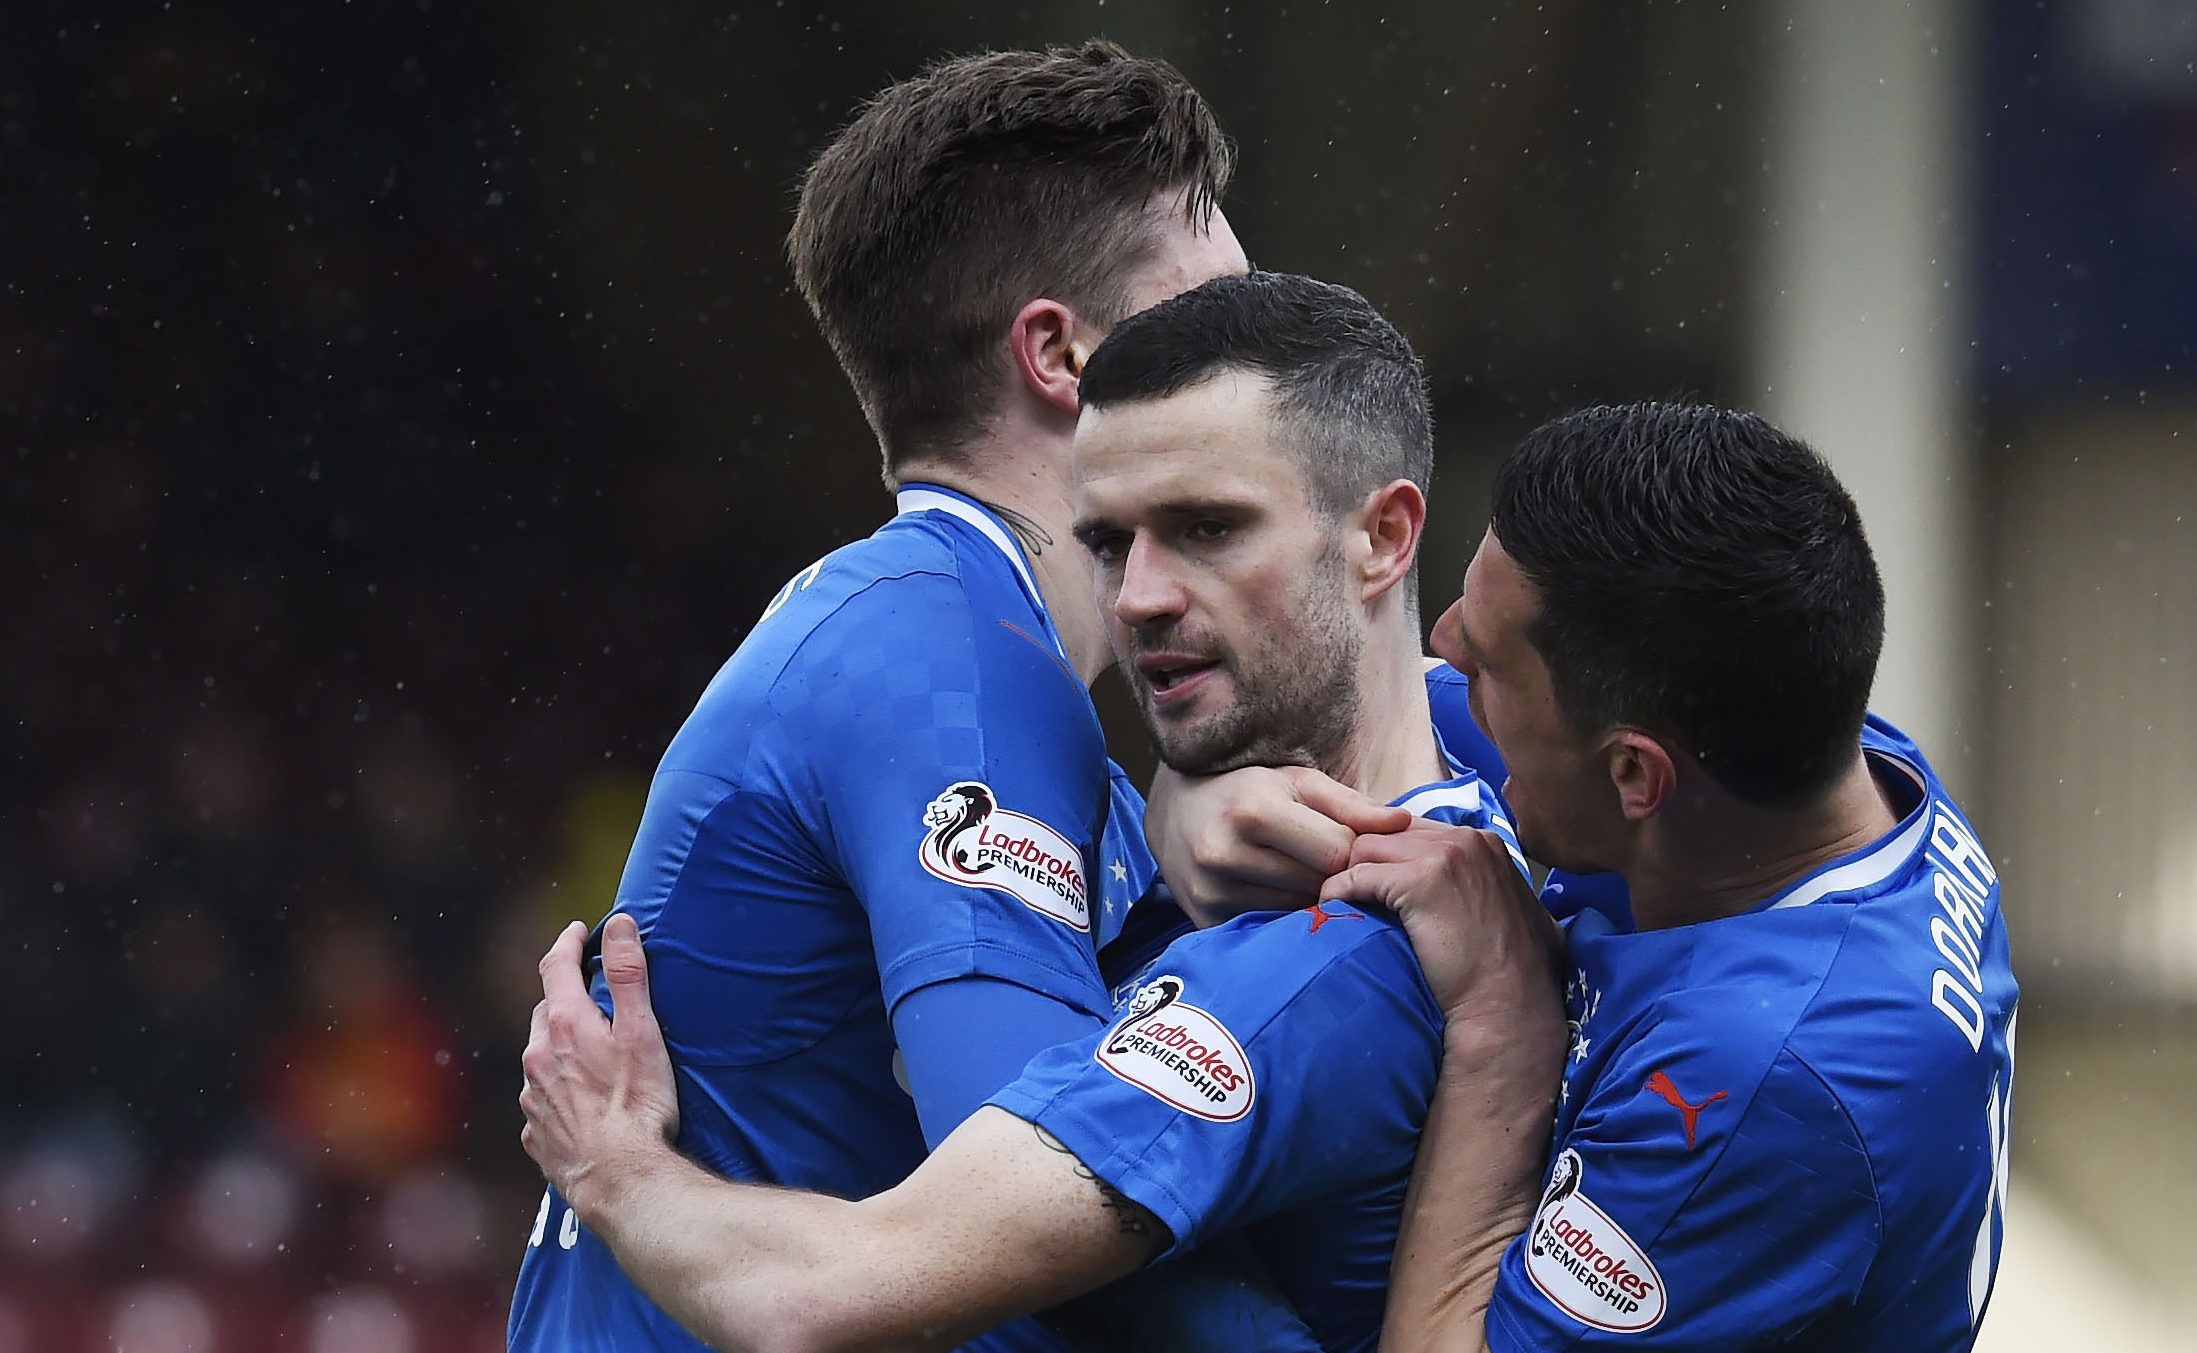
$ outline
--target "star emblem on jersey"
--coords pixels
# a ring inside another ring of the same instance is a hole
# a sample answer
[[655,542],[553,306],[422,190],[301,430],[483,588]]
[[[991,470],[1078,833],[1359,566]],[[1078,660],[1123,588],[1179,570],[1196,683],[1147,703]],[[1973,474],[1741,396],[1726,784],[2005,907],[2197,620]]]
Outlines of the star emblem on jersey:
[[1242,1046],[1212,1013],[1182,1000],[1184,981],[1175,975],[1161,975],[1137,989],[1122,1016],[1101,1042],[1093,1057],[1106,1070],[1176,1109],[1213,1122],[1231,1122],[1245,1117],[1255,1098],[1255,1083]]
[[1566,985],[1566,1000],[1568,1012],[1570,1064],[1576,1065],[1584,1061],[1593,1041],[1585,1032],[1585,1026],[1598,1011],[1602,993],[1592,985],[1587,973],[1582,968]]
[[1583,1191],[1584,1167],[1577,1150],[1565,1149],[1554,1162],[1545,1192],[1530,1228],[1525,1268],[1534,1286],[1560,1310],[1583,1325],[1610,1332],[1630,1333],[1647,1330],[1658,1322],[1666,1309],[1666,1293],[1660,1274],[1644,1250]]
[[1128,879],[1128,872],[1125,866],[1120,860],[1111,863],[1109,868],[1115,881],[1125,883]]
[[1666,1073],[1659,1070],[1649,1075],[1645,1088],[1668,1102],[1680,1113],[1684,1129],[1687,1148],[1691,1150],[1695,1145],[1697,1124],[1701,1111],[1712,1104],[1728,1098],[1728,1091],[1719,1090],[1698,1103],[1689,1102]]
[[929,829],[919,845],[919,862],[931,875],[965,888],[999,890],[1031,909],[1087,934],[1090,927],[1088,892],[1080,850],[1059,833],[1037,819],[1001,807],[990,786],[976,780],[953,784],[928,803],[921,821]]

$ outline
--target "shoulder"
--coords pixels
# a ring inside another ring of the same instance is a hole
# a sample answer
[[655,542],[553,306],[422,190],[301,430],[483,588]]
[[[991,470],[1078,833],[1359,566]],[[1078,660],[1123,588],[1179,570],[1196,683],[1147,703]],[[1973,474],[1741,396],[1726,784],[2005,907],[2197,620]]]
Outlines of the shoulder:
[[1560,1145],[1576,1146],[1601,1170],[1638,1168],[1643,1190],[1678,1187],[1698,1204],[1716,1209],[1722,1188],[1792,1190],[1795,1204],[1854,1215],[1874,1223],[1879,1211],[1875,1174],[1850,1087],[1816,1067],[1794,1035],[1806,1020],[1759,998],[1703,1000],[1703,989],[1658,1002],[1626,1033],[1587,1087],[1567,1086],[1567,1095],[1587,1094]]
[[1575,1072],[1566,1097],[1584,1096],[1578,1119],[1583,1126],[1670,1119],[1705,1144],[1733,1127],[1804,1028],[1840,950],[1850,912],[1817,912],[1761,913],[1672,931],[1604,936],[1573,926],[1576,972],[1569,998],[1575,1025],[1573,1051]]
[[[1140,976],[1093,1056],[1098,1066],[1196,1116],[1228,1121],[1249,1113],[1255,1099],[1267,1107],[1261,1121],[1271,1122],[1278,1106],[1296,1105],[1304,1115],[1351,1114],[1368,1142],[1382,1123],[1408,1122],[1414,1136],[1440,1062],[1441,1015],[1420,979],[1400,927],[1331,903],[1324,911],[1255,914],[1176,940]],[[1241,1077],[1210,1085],[1183,1057],[1202,1068],[1216,1049]],[[1178,1091],[1177,1078],[1189,1081],[1191,1093],[1163,1093],[1156,1085]]]
[[788,582],[757,622],[757,634],[778,623],[795,635],[812,633],[844,642],[914,626],[934,625],[969,616],[973,610],[971,566],[951,536],[918,520],[896,519],[869,537],[836,550]]
[[960,519],[938,512],[910,512],[892,518],[867,537],[838,548],[795,573],[765,607],[754,629],[757,636],[776,626],[796,635],[822,628],[925,626],[974,615],[995,613],[1019,621],[1035,609],[1011,565],[996,545]]
[[1903,732],[1881,716],[1872,712],[1866,715],[1861,738],[1863,749],[1897,757],[1919,767],[1926,768],[1927,762],[1918,745]]
[[1684,976],[1646,1003],[1600,1067],[1580,1121],[1625,1135],[1661,1126],[1706,1150],[1736,1149],[1768,1177],[1838,1168],[1847,1184],[1874,1196],[1886,1139],[1913,1136],[1903,1125],[1944,1112],[1961,1116],[1983,1101],[1982,1088],[1969,1095],[1963,1065],[1970,1049],[1930,1006],[1927,973],[1918,980],[1886,964],[1867,908],[1806,908],[1712,924],[1737,931],[1683,959]]
[[[1305,1011],[1347,1020],[1366,1033],[1421,1024],[1439,1030],[1439,1014],[1400,925],[1380,912],[1333,901],[1292,912],[1255,913],[1176,939],[1149,968],[1152,973],[1172,973],[1225,1005],[1246,1036],[1253,1036],[1269,1022]],[[1414,1017],[1399,1026],[1394,1011]],[[1376,1016],[1369,1012],[1384,1006],[1392,1011]]]
[[1030,718],[1042,727],[1081,726],[1090,701],[1045,635],[1043,621],[989,541],[960,539],[957,522],[934,523],[918,515],[903,517],[799,570],[773,595],[736,650],[708,684],[667,754],[664,767],[710,770],[748,763],[751,751],[775,745],[798,761],[876,726],[913,729],[935,725],[964,729],[963,741],[979,736],[978,698],[1012,701],[1008,714]]

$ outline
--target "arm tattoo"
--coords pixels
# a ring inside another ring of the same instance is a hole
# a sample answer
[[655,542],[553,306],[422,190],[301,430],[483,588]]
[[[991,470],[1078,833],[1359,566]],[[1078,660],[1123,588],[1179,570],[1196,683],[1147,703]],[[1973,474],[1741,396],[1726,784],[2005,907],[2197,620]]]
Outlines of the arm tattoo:
[[1149,1237],[1152,1233],[1150,1214],[1147,1210],[1105,1180],[1099,1177],[1063,1143],[1041,1126],[1033,1123],[1032,1127],[1042,1144],[1074,1161],[1074,1173],[1079,1177],[1090,1181],[1098,1191],[1104,1208],[1115,1215],[1122,1234],[1139,1237]]

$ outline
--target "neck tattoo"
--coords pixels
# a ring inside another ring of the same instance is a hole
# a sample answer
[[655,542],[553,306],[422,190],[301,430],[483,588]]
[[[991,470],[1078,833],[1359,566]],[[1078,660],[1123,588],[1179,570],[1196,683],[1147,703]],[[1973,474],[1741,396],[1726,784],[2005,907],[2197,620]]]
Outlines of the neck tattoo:
[[982,505],[1006,523],[1028,556],[1035,559],[1054,543],[1053,537],[1035,520],[1020,512],[995,503],[979,499]]

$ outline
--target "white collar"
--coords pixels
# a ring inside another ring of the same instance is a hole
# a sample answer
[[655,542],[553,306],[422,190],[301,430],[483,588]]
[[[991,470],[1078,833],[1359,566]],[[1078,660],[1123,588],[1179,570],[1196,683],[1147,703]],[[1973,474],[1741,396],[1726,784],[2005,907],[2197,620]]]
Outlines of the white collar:
[[1867,753],[1914,781],[1923,798],[1912,814],[1912,822],[1860,852],[1802,881],[1785,895],[1760,910],[1786,909],[1809,905],[1834,894],[1859,891],[1883,881],[1908,862],[1919,848],[1932,815],[1928,786],[1920,771],[1900,758],[1874,749]]
[[958,518],[976,529],[995,545],[1011,564],[1036,605],[1044,612],[1044,600],[1019,546],[992,515],[970,500],[939,489],[927,487],[901,488],[896,495],[897,511],[902,515],[924,511],[941,511]]

